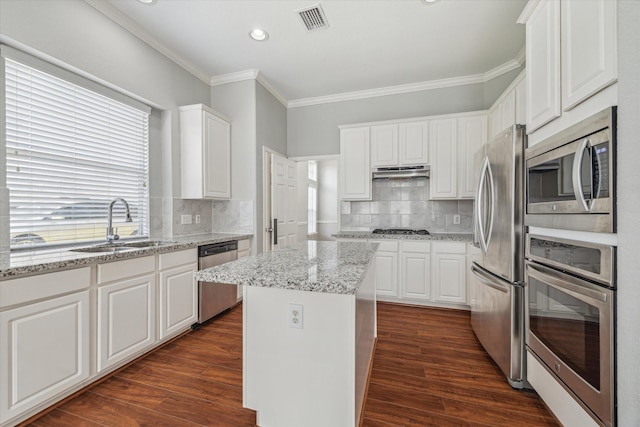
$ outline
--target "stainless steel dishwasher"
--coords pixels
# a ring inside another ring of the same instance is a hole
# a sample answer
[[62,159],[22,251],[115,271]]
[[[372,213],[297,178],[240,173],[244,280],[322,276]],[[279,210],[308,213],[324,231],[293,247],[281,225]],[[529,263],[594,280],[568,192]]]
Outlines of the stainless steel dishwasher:
[[[198,323],[202,323],[206,321],[225,310],[233,306],[237,303],[237,285],[208,282],[198,282],[199,296],[199,310]],[[237,259],[237,241],[231,241],[200,246],[198,251],[199,255],[198,262],[198,268],[200,270],[220,265]]]

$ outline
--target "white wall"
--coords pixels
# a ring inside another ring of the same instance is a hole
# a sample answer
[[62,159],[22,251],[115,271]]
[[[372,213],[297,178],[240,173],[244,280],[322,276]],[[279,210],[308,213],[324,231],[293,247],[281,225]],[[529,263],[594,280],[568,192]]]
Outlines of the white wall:
[[257,221],[255,237],[260,253],[262,250],[264,237],[261,231],[266,227],[263,222],[263,147],[267,147],[285,156],[287,152],[287,114],[286,107],[280,102],[258,82],[256,82],[256,148],[255,146],[256,158],[255,164],[256,172],[256,203]]
[[640,41],[638,30],[640,26],[640,2],[631,0],[618,0],[618,87],[619,105],[618,110],[617,203],[618,237],[617,354],[618,426],[640,426],[640,334],[638,330],[640,323],[640,191],[640,169],[638,165],[640,154]]
[[[0,1],[0,41],[128,95],[155,108],[150,121],[150,203],[152,219],[152,232],[162,233],[162,225],[157,222],[166,216],[163,207],[162,198],[180,197],[180,158],[178,106],[199,103],[210,105],[209,86],[128,32],[83,1],[71,0],[55,0],[45,1],[24,0],[20,1]],[[4,105],[4,89],[0,93],[0,103]],[[2,229],[8,227],[3,220]],[[4,140],[0,151],[4,152]]]

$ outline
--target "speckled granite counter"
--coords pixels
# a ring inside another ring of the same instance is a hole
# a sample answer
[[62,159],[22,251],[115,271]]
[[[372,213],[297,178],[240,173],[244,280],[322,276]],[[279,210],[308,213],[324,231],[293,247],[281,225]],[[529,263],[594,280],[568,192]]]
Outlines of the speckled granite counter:
[[153,238],[167,243],[162,245],[118,252],[85,253],[69,251],[70,248],[48,250],[0,252],[0,281],[38,273],[44,273],[57,270],[69,269],[79,266],[96,263],[101,263],[138,257],[159,253],[163,253],[192,248],[206,244],[251,238],[254,234],[218,233],[209,233],[199,235]]
[[334,234],[333,237],[347,239],[357,239],[396,240],[431,240],[448,241],[471,242],[473,239],[473,235],[465,233],[435,233],[427,235],[401,235],[379,234],[374,234],[369,231],[341,231],[341,232]]
[[355,294],[368,268],[370,261],[376,250],[377,244],[353,242],[326,242],[310,241],[300,243],[294,246],[246,258],[219,266],[195,272],[195,279],[205,281],[284,289],[341,294]]

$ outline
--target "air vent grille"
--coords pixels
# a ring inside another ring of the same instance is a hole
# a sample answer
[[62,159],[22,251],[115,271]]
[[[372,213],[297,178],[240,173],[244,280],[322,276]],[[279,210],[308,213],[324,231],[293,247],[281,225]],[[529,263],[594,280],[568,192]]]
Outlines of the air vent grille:
[[320,29],[328,28],[329,26],[328,22],[322,8],[320,4],[318,4],[311,7],[297,11],[303,22],[308,31],[312,31]]

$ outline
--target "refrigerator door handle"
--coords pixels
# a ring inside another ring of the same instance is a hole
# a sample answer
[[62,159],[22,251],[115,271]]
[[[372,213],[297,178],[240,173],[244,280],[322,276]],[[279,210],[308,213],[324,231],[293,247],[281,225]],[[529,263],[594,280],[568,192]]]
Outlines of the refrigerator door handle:
[[489,204],[489,226],[486,232],[486,247],[488,248],[490,244],[491,240],[492,232],[495,216],[495,190],[494,179],[492,170],[490,162],[487,157],[487,174],[489,178],[489,197],[490,201]]
[[476,194],[476,225],[478,229],[478,239],[483,253],[487,253],[488,244],[486,240],[486,232],[484,226],[483,204],[482,203],[484,197],[485,181],[487,176],[488,162],[488,158],[485,157],[482,163],[477,191]]
[[504,293],[507,293],[509,289],[508,287],[503,285],[498,282],[492,277],[478,268],[476,265],[472,264],[471,268],[472,272],[482,284],[486,285]]

